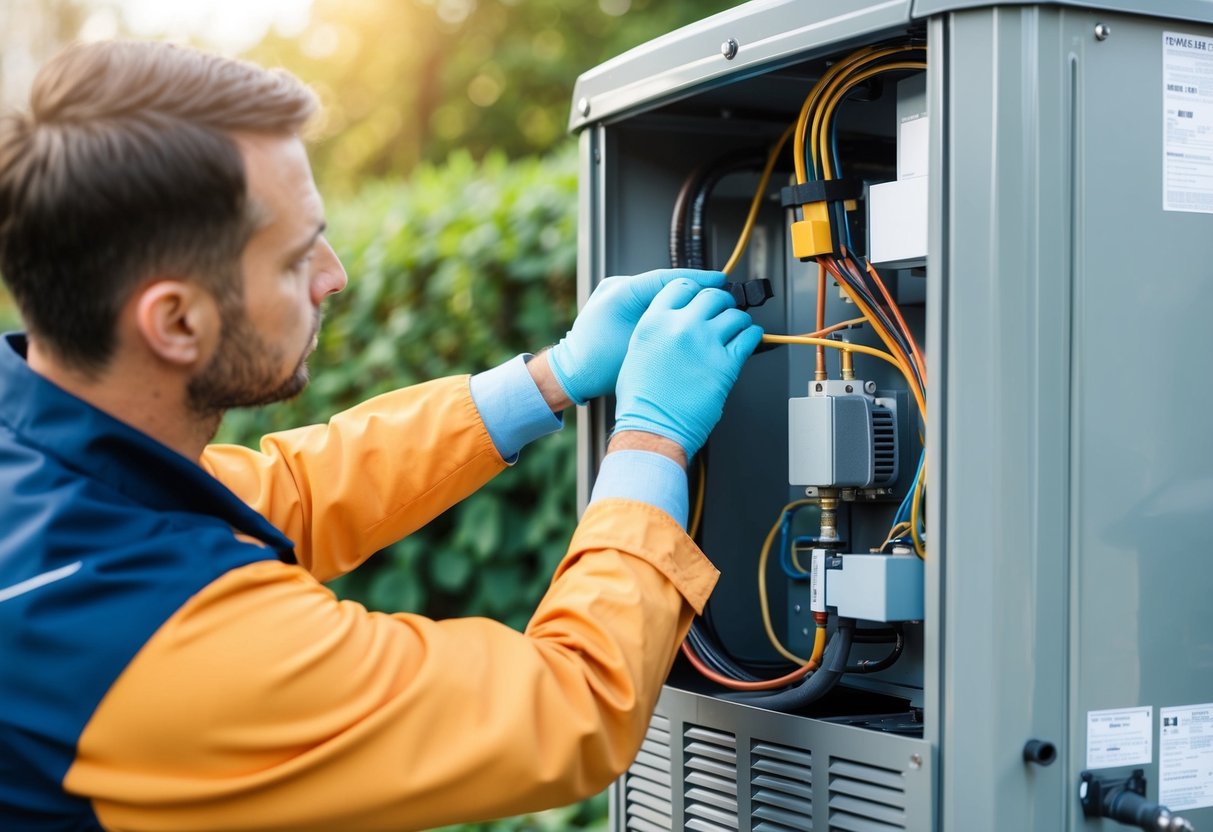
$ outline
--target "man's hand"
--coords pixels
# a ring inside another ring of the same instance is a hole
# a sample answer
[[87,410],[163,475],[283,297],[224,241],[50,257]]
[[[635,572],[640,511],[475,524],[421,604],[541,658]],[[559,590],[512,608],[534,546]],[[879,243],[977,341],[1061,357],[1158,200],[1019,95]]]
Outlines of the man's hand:
[[693,280],[676,279],[660,291],[636,327],[618,378],[615,432],[641,431],[674,440],[690,458],[702,447],[722,413],[724,401],[736,380],[745,361],[761,340],[762,332],[746,312],[736,309],[730,293],[714,288],[704,289]]
[[565,393],[578,405],[613,392],[630,340],[640,318],[658,293],[673,280],[682,280],[698,288],[724,286],[724,273],[683,269],[663,269],[637,275],[606,278],[595,290],[565,337],[546,353],[555,376]]

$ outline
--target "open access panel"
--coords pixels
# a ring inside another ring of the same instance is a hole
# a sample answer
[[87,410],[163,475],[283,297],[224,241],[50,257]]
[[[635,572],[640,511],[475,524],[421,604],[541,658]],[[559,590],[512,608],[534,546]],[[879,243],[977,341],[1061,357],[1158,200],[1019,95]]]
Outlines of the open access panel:
[[[1213,3],[1191,0],[1003,4],[968,0],[756,0],[648,43],[580,77],[569,127],[580,135],[580,299],[605,277],[674,265],[728,270],[734,294],[772,337],[748,362],[715,432],[689,470],[695,539],[724,575],[676,663],[637,761],[612,791],[613,830],[1079,830],[1122,828],[1102,816],[1132,804],[1146,828],[1213,828],[1213,565],[1213,433],[1210,429],[1213,285]],[[613,401],[593,403],[579,415],[580,497],[583,505],[610,434]]]

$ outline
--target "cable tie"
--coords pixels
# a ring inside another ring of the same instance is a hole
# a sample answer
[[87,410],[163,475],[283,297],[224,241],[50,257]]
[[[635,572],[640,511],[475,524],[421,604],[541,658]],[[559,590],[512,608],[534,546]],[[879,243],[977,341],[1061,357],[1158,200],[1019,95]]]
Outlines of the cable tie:
[[814,181],[783,187],[780,192],[781,205],[785,208],[796,207],[817,202],[859,199],[863,192],[863,181],[858,179],[830,179]]

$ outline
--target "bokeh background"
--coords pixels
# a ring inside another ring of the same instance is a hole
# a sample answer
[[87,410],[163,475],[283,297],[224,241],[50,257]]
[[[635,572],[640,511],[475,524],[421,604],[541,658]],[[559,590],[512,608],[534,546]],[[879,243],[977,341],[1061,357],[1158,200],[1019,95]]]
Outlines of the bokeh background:
[[[268,431],[317,422],[375,393],[454,373],[474,372],[552,343],[564,333],[575,315],[576,141],[564,133],[576,75],[653,37],[736,4],[722,0],[0,0],[0,108],[23,107],[36,68],[67,42],[120,37],[171,39],[289,69],[314,87],[324,107],[310,134],[314,171],[327,203],[330,239],[351,275],[348,289],[329,304],[308,390],[292,402],[227,415],[219,440],[253,445]],[[385,611],[414,611],[437,617],[484,615],[524,627],[576,525],[574,437],[571,419],[563,431],[524,450],[519,464],[415,535],[394,546],[333,586],[340,594]],[[452,831],[606,829],[605,794],[571,807]],[[0,291],[0,331],[20,327],[11,302]]]

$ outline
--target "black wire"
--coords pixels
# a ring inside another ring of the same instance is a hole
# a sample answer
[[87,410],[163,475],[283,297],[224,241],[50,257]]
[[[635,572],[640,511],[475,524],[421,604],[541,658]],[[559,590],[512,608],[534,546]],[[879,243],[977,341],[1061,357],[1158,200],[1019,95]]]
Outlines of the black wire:
[[[864,660],[855,665],[847,665],[845,672],[855,674],[869,674],[886,670],[894,664],[902,654],[904,650],[904,633],[900,625],[895,628],[896,638],[894,646],[886,656],[876,661]],[[857,631],[855,641],[861,643],[859,636],[863,631]]]
[[886,308],[867,284],[867,278],[854,261],[849,257],[832,258],[845,284],[864,300],[907,358],[910,369],[920,389],[925,389],[920,368],[915,360],[908,336],[889,314]]

